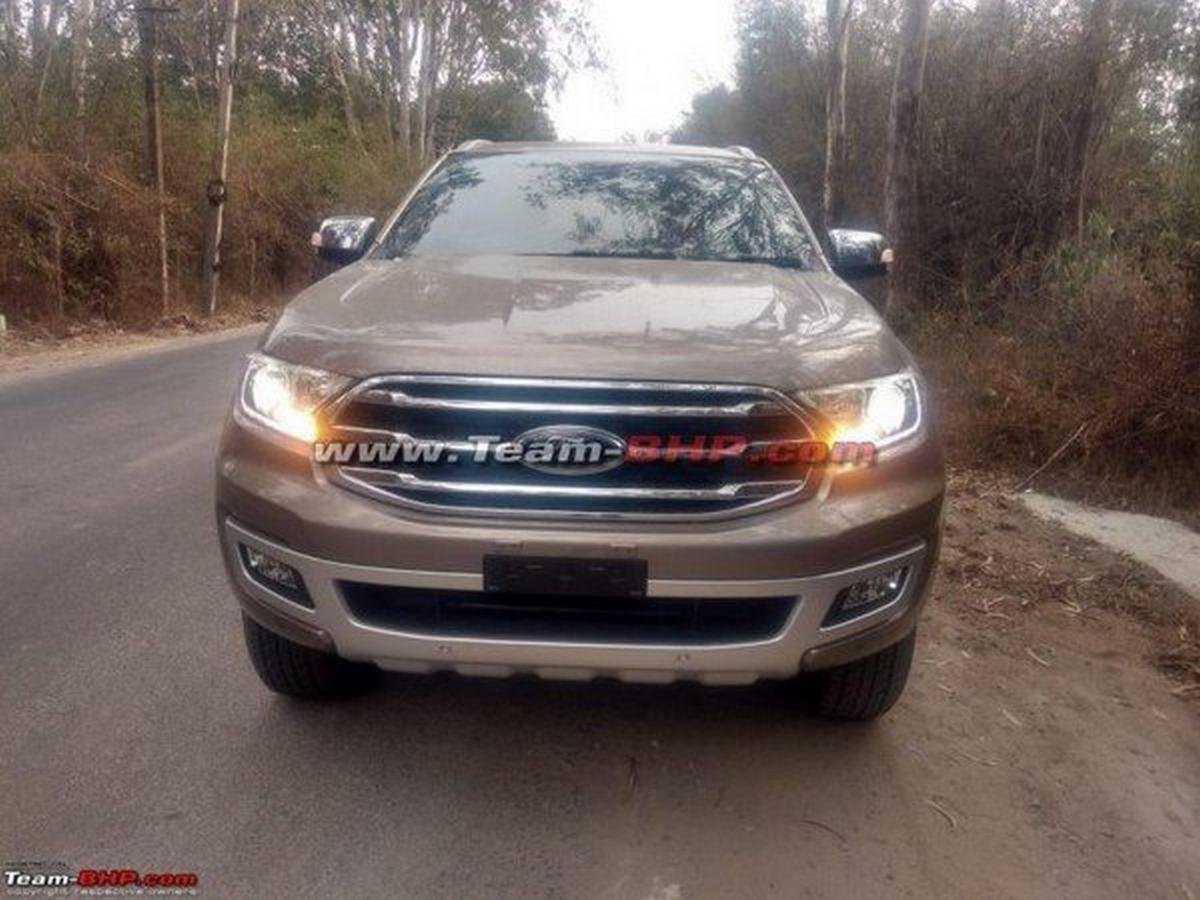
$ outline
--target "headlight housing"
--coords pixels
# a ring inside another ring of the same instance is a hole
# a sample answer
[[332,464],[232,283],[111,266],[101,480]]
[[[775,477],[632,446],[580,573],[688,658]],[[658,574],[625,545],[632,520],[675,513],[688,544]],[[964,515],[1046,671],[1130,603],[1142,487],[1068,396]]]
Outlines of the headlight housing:
[[820,412],[832,428],[827,438],[829,443],[846,442],[871,442],[877,450],[894,445],[916,433],[923,424],[922,386],[915,372],[907,371],[878,379],[799,393],[798,399]]
[[239,408],[250,419],[280,434],[304,443],[311,443],[318,438],[318,423],[316,413],[319,407],[343,391],[351,382],[351,378],[309,367],[289,363],[258,353],[251,355],[239,392]]

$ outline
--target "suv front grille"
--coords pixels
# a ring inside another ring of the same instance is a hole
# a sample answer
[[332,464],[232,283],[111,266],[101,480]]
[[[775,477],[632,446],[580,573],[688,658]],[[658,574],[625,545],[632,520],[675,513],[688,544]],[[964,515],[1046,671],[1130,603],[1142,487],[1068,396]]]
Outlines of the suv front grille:
[[356,620],[371,626],[425,636],[557,641],[580,643],[702,646],[769,640],[783,630],[797,600],[793,597],[718,599],[662,598],[628,599],[493,593],[401,587],[358,582],[338,582],[339,589]]
[[810,467],[801,463],[781,465],[750,461],[745,455],[713,461],[627,462],[600,472],[566,474],[528,468],[518,463],[474,462],[471,438],[486,435],[508,442],[529,431],[549,426],[580,426],[601,430],[625,439],[632,435],[679,436],[686,447],[695,437],[740,436],[752,444],[810,438],[811,432],[799,407],[776,390],[758,386],[446,376],[401,375],[368,379],[338,404],[330,414],[331,437],[344,441],[449,441],[449,452],[438,461],[330,464],[331,481],[389,502],[420,509],[465,514],[579,516],[602,518],[678,519],[711,518],[742,513],[803,495]]

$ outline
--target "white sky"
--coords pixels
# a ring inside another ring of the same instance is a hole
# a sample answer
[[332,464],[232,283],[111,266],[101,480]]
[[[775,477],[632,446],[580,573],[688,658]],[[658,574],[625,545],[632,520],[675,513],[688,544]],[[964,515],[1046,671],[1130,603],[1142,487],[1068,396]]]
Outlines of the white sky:
[[735,50],[735,0],[590,0],[590,14],[599,54],[608,67],[607,71],[582,70],[569,75],[559,96],[550,99],[550,112],[560,140],[615,141],[630,133],[640,138],[648,131],[666,131],[680,122],[695,93],[721,82],[732,84]]

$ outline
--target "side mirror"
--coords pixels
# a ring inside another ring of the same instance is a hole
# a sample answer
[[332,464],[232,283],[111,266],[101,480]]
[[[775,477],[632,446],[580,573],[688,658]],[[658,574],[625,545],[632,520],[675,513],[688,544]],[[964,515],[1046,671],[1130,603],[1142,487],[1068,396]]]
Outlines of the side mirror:
[[883,276],[887,274],[888,264],[892,258],[892,252],[882,235],[874,232],[844,229],[830,229],[828,233],[833,255],[831,262],[836,274],[847,280]]
[[373,217],[353,216],[337,216],[323,220],[318,230],[312,237],[312,243],[321,258],[339,265],[346,265],[360,259],[370,246],[378,230],[376,221]]

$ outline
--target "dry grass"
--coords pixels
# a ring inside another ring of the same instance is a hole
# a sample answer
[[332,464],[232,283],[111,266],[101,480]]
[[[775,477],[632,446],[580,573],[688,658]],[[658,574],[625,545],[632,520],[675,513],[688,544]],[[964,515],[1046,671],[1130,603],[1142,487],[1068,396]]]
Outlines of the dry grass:
[[935,387],[943,419],[943,433],[951,461],[960,465],[996,469],[1026,478],[1050,462],[1036,477],[1037,486],[1111,504],[1156,509],[1195,522],[1200,501],[1200,381],[1200,306],[1172,265],[1149,260],[1133,262],[1113,253],[1092,261],[1071,260],[1017,275],[1005,283],[1006,299],[927,312],[913,323],[908,337]]
[[[73,323],[104,322],[107,326],[143,330],[197,310],[204,228],[208,210],[205,195],[211,124],[182,108],[165,119],[167,247],[171,297],[165,310],[161,299],[156,197],[140,170],[141,122],[136,110],[121,107],[113,121],[89,130],[91,144],[86,155],[69,152],[61,135],[49,135],[39,147],[5,139],[0,128],[0,307],[11,327],[65,334]],[[351,150],[327,115],[292,116],[279,111],[258,96],[243,96],[233,143],[223,246],[221,308],[233,312],[270,302],[310,283],[321,271],[308,240],[323,216],[344,212],[379,214],[391,208],[413,176],[401,162],[385,152],[366,157]]]

